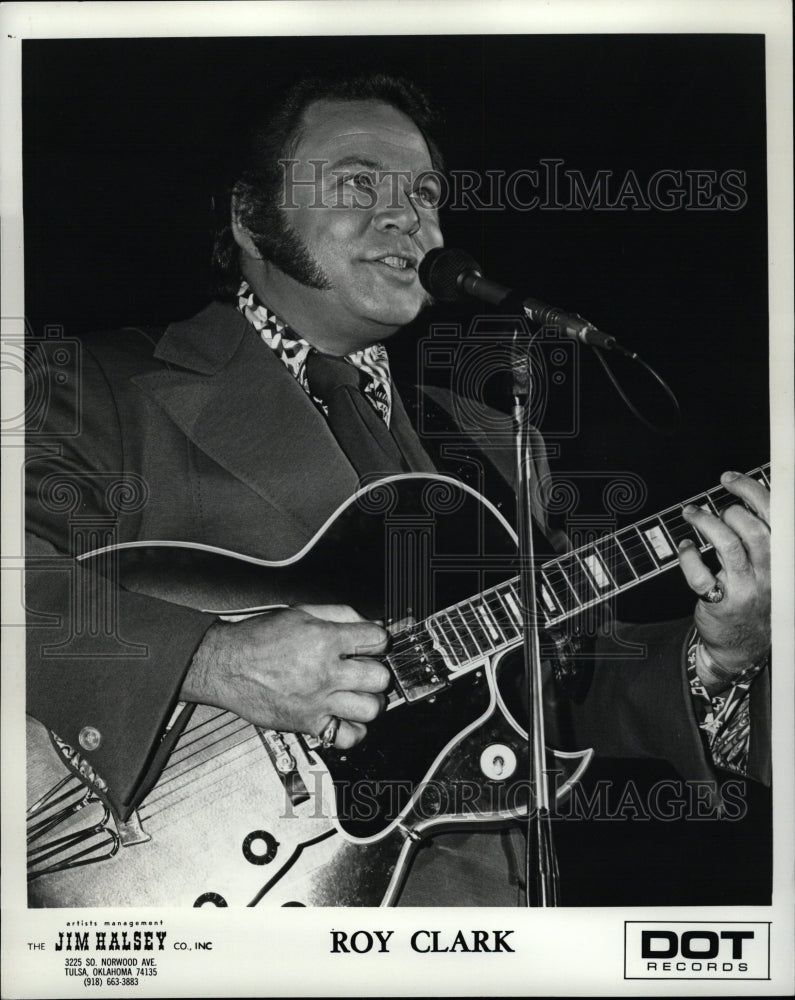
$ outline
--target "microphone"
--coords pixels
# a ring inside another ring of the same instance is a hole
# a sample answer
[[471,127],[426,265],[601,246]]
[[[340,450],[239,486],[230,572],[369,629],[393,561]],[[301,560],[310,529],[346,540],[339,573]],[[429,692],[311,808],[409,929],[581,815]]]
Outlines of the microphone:
[[532,298],[525,298],[515,291],[484,277],[477,262],[465,251],[453,248],[433,248],[427,252],[419,265],[418,276],[423,287],[436,299],[448,302],[459,300],[468,295],[498,307],[505,312],[526,314],[531,321],[539,325],[557,326],[569,338],[607,350],[625,351],[618,344],[615,338],[600,331],[592,324],[577,314],[569,313]]

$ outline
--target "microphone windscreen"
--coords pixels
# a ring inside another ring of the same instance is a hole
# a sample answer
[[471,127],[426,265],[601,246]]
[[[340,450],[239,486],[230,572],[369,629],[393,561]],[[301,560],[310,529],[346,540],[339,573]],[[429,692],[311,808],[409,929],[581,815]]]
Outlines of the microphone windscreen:
[[464,250],[453,248],[432,248],[423,258],[419,265],[418,276],[423,287],[437,300],[451,302],[462,298],[466,295],[459,286],[459,278],[470,271],[480,274],[480,268],[476,261]]

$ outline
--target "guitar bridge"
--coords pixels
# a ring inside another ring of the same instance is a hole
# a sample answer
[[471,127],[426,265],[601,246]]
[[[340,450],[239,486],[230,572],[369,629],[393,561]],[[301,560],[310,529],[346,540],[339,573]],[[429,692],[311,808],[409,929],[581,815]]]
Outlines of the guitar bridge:
[[145,832],[143,828],[137,810],[125,821],[116,820],[116,826],[121,844],[125,847],[147,842],[151,840],[150,835]]

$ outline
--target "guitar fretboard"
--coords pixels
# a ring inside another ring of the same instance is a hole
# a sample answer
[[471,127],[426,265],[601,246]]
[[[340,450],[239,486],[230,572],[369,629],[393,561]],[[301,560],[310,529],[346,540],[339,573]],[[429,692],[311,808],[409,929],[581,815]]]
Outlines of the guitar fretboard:
[[[740,500],[720,485],[679,504],[543,564],[537,573],[538,626],[552,627],[678,565],[678,545],[687,538],[704,553],[713,546],[683,517],[683,508],[690,504],[717,515]],[[432,650],[439,654],[450,672],[461,670],[521,643],[525,618],[519,598],[519,580],[516,576],[467,600],[436,613],[410,629],[402,643],[399,638],[391,662],[399,684],[410,701],[446,684],[433,663]],[[769,463],[747,474],[770,488]]]

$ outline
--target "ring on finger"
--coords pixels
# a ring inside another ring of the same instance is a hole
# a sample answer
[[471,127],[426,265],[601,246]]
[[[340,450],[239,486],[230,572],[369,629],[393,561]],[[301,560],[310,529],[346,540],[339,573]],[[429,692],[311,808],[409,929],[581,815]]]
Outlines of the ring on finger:
[[319,735],[319,738],[323,749],[330,749],[334,745],[340,725],[340,720],[336,716],[332,716],[329,722]]
[[720,603],[724,597],[724,591],[720,583],[716,580],[714,584],[706,593],[701,595],[700,599],[707,603],[714,604]]

